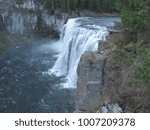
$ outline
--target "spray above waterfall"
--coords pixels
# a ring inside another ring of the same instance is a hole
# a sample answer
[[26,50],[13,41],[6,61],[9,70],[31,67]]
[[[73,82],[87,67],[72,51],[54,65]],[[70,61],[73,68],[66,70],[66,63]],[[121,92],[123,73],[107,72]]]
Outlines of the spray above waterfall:
[[[65,85],[66,88],[76,87],[77,79],[77,70],[78,64],[83,53],[87,51],[87,52],[96,51],[98,50],[98,45],[100,41],[105,41],[107,36],[109,35],[109,33],[106,26],[100,25],[100,18],[95,19],[95,22],[93,23],[89,20],[90,18],[86,17],[88,18],[79,18],[69,19],[62,29],[61,33],[61,37],[59,41],[60,42],[62,43],[62,47],[63,46],[58,58],[52,69],[48,70],[51,75],[52,73],[56,75],[57,76],[66,76],[67,82]],[[109,26],[113,26],[113,20],[110,21],[112,22],[108,21]],[[86,22],[86,21],[90,21],[91,22]]]

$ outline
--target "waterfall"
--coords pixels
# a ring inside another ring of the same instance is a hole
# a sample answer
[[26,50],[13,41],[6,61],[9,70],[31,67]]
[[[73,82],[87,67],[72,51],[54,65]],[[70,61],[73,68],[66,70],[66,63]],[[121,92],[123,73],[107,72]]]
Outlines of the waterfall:
[[77,70],[78,64],[83,53],[86,51],[90,52],[91,51],[97,51],[98,47],[98,43],[101,41],[106,40],[106,36],[110,35],[109,34],[106,27],[104,27],[96,25],[87,24],[83,23],[83,26],[80,22],[80,18],[76,18],[72,19],[69,19],[66,25],[65,24],[61,32],[61,37],[59,41],[60,42],[61,42],[63,46],[58,58],[55,64],[51,70],[49,70],[49,73],[52,74],[52,73],[56,75],[57,76],[66,76],[67,80],[67,82],[64,87],[70,88],[71,87],[76,87],[77,79]]

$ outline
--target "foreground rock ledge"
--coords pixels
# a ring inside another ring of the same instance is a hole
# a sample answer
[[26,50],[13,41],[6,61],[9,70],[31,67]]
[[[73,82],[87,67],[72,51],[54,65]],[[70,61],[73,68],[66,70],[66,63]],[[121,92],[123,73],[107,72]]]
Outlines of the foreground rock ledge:
[[109,36],[106,42],[100,43],[99,46],[99,51],[95,53],[90,53],[86,52],[81,58],[80,62],[78,66],[78,76],[77,91],[76,110],[77,114],[79,112],[84,113],[97,112],[102,105],[107,101],[110,101],[109,93],[107,91],[108,89],[105,84],[107,81],[105,74],[105,66],[107,59],[111,53],[112,52],[115,50],[115,46],[111,41],[112,37],[110,36]]

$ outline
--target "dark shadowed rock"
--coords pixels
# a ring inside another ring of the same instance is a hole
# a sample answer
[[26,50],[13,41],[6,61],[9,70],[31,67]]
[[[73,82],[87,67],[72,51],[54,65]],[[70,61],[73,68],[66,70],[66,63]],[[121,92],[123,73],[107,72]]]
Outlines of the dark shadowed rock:
[[78,111],[87,112],[93,112],[97,110],[101,103],[101,99],[103,92],[102,83],[103,85],[103,71],[105,59],[105,57],[104,57],[99,54],[89,53],[87,53],[82,56],[82,57],[78,67],[78,73],[79,79],[78,77],[77,94],[77,98],[76,105],[77,113]]

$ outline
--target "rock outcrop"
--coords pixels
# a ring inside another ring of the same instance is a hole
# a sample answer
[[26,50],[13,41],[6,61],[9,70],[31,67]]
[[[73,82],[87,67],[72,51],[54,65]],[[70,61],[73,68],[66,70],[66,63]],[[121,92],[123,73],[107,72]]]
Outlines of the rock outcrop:
[[51,15],[48,11],[48,10],[44,8],[44,4],[43,6],[39,1],[27,0],[19,0],[21,1],[15,0],[1,0],[0,3],[0,23],[1,31],[6,31],[12,33],[22,34],[25,33],[48,33],[59,32],[64,24],[66,20],[69,17],[65,14],[59,15]]
[[77,111],[88,112],[96,111],[100,105],[101,101],[101,99],[103,92],[103,80],[99,80],[103,78],[103,70],[105,61],[105,57],[99,54],[89,53],[85,53],[82,57],[79,64],[78,69],[78,73],[79,79],[78,77],[77,92]]
[[[112,64],[109,67],[108,62],[111,57],[112,52],[116,49],[116,46],[112,43],[113,38],[117,36],[117,34],[108,37],[106,42],[100,43],[99,46],[99,51],[95,53],[85,53],[82,57],[79,64],[78,69],[78,76],[77,93],[76,108],[76,112],[97,112],[101,106],[103,108],[105,103],[108,102],[112,102],[112,95],[117,95],[117,88],[112,85],[111,76],[113,75],[107,75],[106,71],[107,71]],[[113,77],[114,76],[116,76],[113,69],[110,74],[114,73]],[[116,108],[115,111],[116,113],[116,110],[120,110],[117,112],[121,112],[120,108]],[[113,109],[115,108],[113,107],[112,107]],[[116,106],[118,105],[113,105]]]

